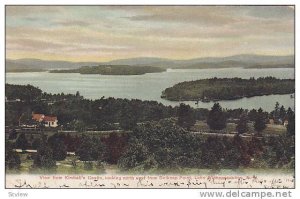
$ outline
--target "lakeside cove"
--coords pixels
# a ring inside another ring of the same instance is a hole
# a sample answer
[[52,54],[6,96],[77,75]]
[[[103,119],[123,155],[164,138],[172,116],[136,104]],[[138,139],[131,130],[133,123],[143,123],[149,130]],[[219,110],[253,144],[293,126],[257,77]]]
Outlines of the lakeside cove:
[[[78,90],[83,97],[90,99],[99,99],[104,96],[108,97],[134,99],[156,101],[165,105],[177,106],[181,103],[185,103],[195,108],[212,108],[213,102],[200,102],[196,105],[194,101],[171,101],[161,98],[161,92],[165,89],[174,85],[180,82],[211,78],[234,78],[236,77],[246,79],[250,77],[258,78],[270,76],[281,79],[294,79],[294,68],[259,69],[225,68],[227,69],[168,69],[164,72],[158,73],[150,73],[142,75],[127,75],[123,76],[90,74],[88,75],[76,73],[57,73],[41,72],[19,73],[6,73],[6,83],[24,85],[30,84],[39,88],[46,92],[55,94],[56,93],[75,94]],[[290,93],[285,95],[272,95],[247,98],[243,98],[235,100],[225,100],[219,101],[223,108],[233,109],[238,108],[252,109],[261,107],[268,111],[273,110],[274,105],[277,101],[286,107],[290,107],[294,110],[294,99],[290,97]]]

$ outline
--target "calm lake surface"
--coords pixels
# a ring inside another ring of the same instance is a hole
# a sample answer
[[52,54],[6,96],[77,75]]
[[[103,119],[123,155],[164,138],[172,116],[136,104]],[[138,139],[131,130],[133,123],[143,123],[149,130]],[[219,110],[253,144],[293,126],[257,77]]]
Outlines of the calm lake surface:
[[[59,93],[64,92],[65,94],[70,93],[75,94],[77,90],[84,98],[95,99],[103,97],[101,96],[110,97],[149,100],[154,100],[167,105],[177,106],[180,102],[174,102],[159,98],[162,92],[165,88],[170,87],[179,82],[195,80],[215,77],[222,78],[229,77],[227,78],[238,77],[243,78],[272,76],[278,78],[284,79],[289,78],[294,79],[294,69],[290,68],[264,69],[227,68],[225,69],[168,69],[166,72],[132,76],[95,75],[83,75],[75,73],[51,73],[45,72],[11,73],[6,73],[6,83],[15,84],[30,84],[38,87],[46,92],[53,93]],[[265,111],[272,111],[277,101],[282,105],[294,109],[294,99],[287,95],[270,95],[266,96],[247,98],[230,101],[221,101],[219,102],[223,108],[244,108],[249,109],[262,107]],[[183,102],[197,108],[211,108],[214,102],[205,103],[199,102],[198,107],[193,101]]]

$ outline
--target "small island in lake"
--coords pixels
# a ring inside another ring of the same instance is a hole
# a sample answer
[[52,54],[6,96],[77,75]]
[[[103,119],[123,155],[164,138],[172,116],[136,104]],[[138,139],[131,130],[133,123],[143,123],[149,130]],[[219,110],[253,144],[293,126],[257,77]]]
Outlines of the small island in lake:
[[256,79],[254,78],[247,79],[235,78],[215,78],[184,82],[178,83],[171,87],[164,90],[161,97],[171,101],[200,101],[207,102],[211,101],[228,100],[232,100],[239,99],[245,97],[250,97],[267,95],[278,94],[291,94],[295,92],[295,79],[277,79],[273,77],[265,77]]
[[50,73],[71,73],[90,74],[113,75],[142,75],[148,73],[154,73],[163,72],[166,70],[158,67],[148,66],[139,66],[119,65],[100,65],[98,66],[84,66],[77,69],[57,70],[51,70]]

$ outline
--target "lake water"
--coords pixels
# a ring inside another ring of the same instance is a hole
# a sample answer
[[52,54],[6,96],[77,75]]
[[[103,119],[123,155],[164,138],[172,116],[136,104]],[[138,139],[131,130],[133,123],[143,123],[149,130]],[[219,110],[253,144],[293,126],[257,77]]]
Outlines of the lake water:
[[[289,68],[267,69],[254,69],[232,68],[225,69],[169,69],[165,72],[159,73],[151,73],[143,75],[131,76],[96,75],[83,75],[75,73],[55,73],[41,72],[19,73],[6,73],[6,83],[15,84],[30,84],[38,87],[46,92],[53,93],[59,93],[64,92],[65,94],[70,93],[75,94],[77,90],[84,98],[95,99],[103,97],[101,96],[110,97],[149,100],[154,100],[162,103],[166,105],[176,106],[181,102],[174,102],[159,98],[162,92],[165,88],[170,87],[179,82],[195,80],[215,77],[222,78],[226,78],[239,77],[243,78],[272,76],[278,78],[290,78],[294,79],[294,69]],[[272,111],[277,101],[282,105],[294,109],[294,99],[287,95],[270,95],[265,96],[246,98],[230,101],[221,101],[219,102],[223,108],[244,108],[249,109],[262,107],[265,111]],[[206,103],[200,102],[196,106],[194,101],[183,102],[197,108],[211,108],[214,102]]]

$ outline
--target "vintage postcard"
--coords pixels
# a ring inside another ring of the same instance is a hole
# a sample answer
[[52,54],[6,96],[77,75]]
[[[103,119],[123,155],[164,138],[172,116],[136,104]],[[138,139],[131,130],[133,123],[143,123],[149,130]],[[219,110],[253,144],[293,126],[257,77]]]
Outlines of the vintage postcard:
[[30,188],[81,188],[85,189],[126,188],[192,188],[204,189],[253,188],[295,189],[295,5],[164,5],[55,5],[5,5],[5,188],[11,189]]

